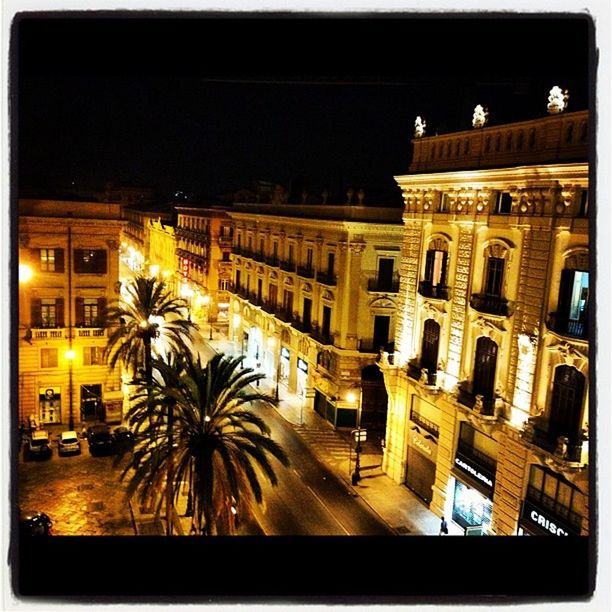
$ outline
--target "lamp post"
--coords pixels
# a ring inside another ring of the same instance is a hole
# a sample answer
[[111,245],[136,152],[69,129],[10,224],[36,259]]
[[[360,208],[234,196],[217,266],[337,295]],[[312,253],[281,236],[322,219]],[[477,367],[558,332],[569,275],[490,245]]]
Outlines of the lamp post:
[[[362,388],[360,387],[359,392],[357,410],[357,428],[352,432],[355,436],[356,441],[355,454],[355,469],[351,478],[353,486],[357,484],[361,478],[360,471],[360,454],[362,450],[361,446],[362,438],[361,421],[362,399]],[[348,392],[347,397],[349,402],[354,403],[357,398],[354,392]]]
[[209,341],[213,341],[212,318],[211,319],[212,300],[209,294],[202,297],[203,304],[207,307],[207,320],[209,327]]
[[65,353],[65,357],[68,361],[69,365],[69,422],[68,426],[69,430],[73,431],[74,429],[73,398],[73,363],[75,356],[74,350],[70,347]]

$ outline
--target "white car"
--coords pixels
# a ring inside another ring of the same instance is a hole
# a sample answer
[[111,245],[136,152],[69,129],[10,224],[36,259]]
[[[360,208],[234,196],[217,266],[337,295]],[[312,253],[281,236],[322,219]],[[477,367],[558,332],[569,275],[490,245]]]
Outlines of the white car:
[[60,434],[58,441],[58,451],[59,455],[71,453],[81,453],[81,447],[77,432],[75,431],[65,431]]

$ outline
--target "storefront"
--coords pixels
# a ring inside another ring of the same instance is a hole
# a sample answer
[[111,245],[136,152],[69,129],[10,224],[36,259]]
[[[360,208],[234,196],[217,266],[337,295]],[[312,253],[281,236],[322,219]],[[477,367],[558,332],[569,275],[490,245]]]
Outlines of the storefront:
[[429,505],[432,498],[432,490],[435,480],[437,449],[437,440],[432,434],[415,424],[411,426],[408,438],[406,475],[405,483],[409,488]]
[[543,508],[529,500],[523,502],[522,510],[517,535],[560,536],[580,535],[580,529],[563,519],[550,513],[548,510]]
[[280,358],[280,381],[287,384],[289,378],[290,364],[290,353],[289,349],[285,347],[281,347]]
[[485,535],[491,531],[492,500],[494,487],[494,473],[489,466],[482,465],[476,458],[467,456],[458,451],[456,455],[452,472],[455,477],[453,496],[452,520],[463,529],[466,535]]

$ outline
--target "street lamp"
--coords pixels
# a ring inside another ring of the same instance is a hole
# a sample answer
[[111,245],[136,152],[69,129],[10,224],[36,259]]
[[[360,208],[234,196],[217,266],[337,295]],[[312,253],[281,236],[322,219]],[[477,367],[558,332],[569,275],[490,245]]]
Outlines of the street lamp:
[[206,306],[207,310],[207,320],[209,327],[209,341],[213,340],[212,320],[211,316],[212,302],[210,295],[204,295],[202,298],[202,303]]
[[[360,387],[359,392],[357,410],[357,428],[352,433],[355,437],[356,443],[355,452],[356,456],[355,463],[355,469],[351,478],[353,486],[357,484],[361,478],[360,471],[360,454],[362,450],[361,443],[365,438],[365,436],[362,437],[361,422],[362,400],[362,388]],[[355,393],[351,391],[347,395],[347,400],[351,403],[355,403],[357,397]]]
[[33,271],[28,265],[24,264],[19,264],[19,283],[27,283],[32,279],[33,275]]
[[69,365],[69,422],[68,426],[69,430],[74,431],[73,399],[73,362],[75,358],[75,352],[71,347],[65,352],[65,357],[68,361]]

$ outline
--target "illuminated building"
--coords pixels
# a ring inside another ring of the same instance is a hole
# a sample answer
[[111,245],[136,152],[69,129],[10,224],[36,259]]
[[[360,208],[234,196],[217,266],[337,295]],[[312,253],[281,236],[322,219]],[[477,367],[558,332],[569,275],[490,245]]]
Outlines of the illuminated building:
[[232,227],[231,220],[223,209],[218,208],[176,206],[177,215],[176,238],[176,256],[177,283],[179,295],[187,300],[193,319],[204,327],[209,326],[211,337],[213,328],[219,331],[226,331],[228,327],[230,298],[229,287],[231,280],[231,264],[230,257],[232,242]]
[[26,422],[32,418],[40,425],[60,423],[68,427],[84,420],[104,419],[111,423],[121,421],[123,397],[119,372],[109,372],[102,355],[107,339],[107,330],[103,327],[102,320],[106,303],[117,298],[119,290],[119,245],[123,225],[120,204],[21,199],[19,203],[19,263],[22,274],[19,287],[19,377],[18,382],[19,418]]
[[250,365],[265,373],[270,379],[303,397],[304,409],[315,411],[338,427],[355,427],[360,404],[349,399],[351,391],[362,388],[361,425],[384,428],[386,413],[386,396],[380,372],[375,363],[381,349],[388,348],[394,334],[398,291],[398,270],[402,232],[401,210],[350,205],[352,191],[347,205],[310,204],[236,203],[228,212],[234,222],[233,263],[232,338],[239,344]]
[[405,483],[428,503],[433,511],[448,518],[452,533],[529,534],[588,534],[589,242],[588,199],[588,113],[584,112],[557,112],[536,120],[496,126],[478,124],[477,129],[444,135],[415,138],[410,174],[396,177],[405,201],[399,301],[394,354],[385,355],[381,364],[390,401],[383,470],[398,483]]
[[173,294],[177,295],[177,289],[176,248],[175,227],[168,221],[164,221],[162,218],[148,219],[147,227],[149,235],[149,266],[148,273],[159,278],[167,284],[168,288]]

